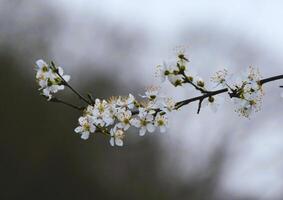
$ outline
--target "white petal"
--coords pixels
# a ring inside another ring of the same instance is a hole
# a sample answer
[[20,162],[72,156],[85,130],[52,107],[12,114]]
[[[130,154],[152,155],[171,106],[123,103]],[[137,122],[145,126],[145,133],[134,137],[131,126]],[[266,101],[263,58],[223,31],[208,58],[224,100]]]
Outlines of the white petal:
[[42,67],[47,66],[48,66],[46,62],[41,59],[40,59],[36,61],[37,66],[41,69]]
[[114,139],[115,138],[111,137],[110,141],[109,141],[111,146],[112,146],[116,145],[114,143]]
[[148,123],[146,127],[149,132],[154,132],[155,128],[155,126],[153,124],[149,123],[149,125]]
[[43,88],[43,95],[49,98],[50,100],[51,97],[49,88],[45,88],[44,90]]
[[123,146],[123,140],[119,139],[116,139],[115,142],[117,146]]
[[96,131],[96,127],[92,125],[90,127],[90,132],[93,133]]
[[80,117],[78,120],[80,124],[83,124],[84,123],[86,118],[84,117]]
[[129,123],[128,125],[127,123],[124,127],[124,129],[125,131],[129,129],[130,127]]
[[165,126],[161,126],[160,129],[161,134],[162,133],[166,132],[166,127]]
[[87,140],[89,137],[89,132],[83,132],[81,135],[81,139]]
[[56,88],[59,90],[64,90],[65,86],[64,88],[64,85],[60,85]]
[[64,75],[63,78],[66,82],[69,82],[70,78],[71,78],[70,75]]
[[146,117],[146,120],[149,121],[153,121],[153,117],[154,118],[152,114],[148,114]]
[[62,76],[64,72],[62,67],[58,67],[58,71],[61,76]]
[[138,128],[141,126],[140,121],[141,120],[136,119],[132,119],[130,122],[132,125]]
[[142,127],[139,132],[140,137],[141,136],[144,136],[146,132],[146,128],[144,127]]
[[77,133],[79,133],[83,131],[83,129],[80,125],[79,127],[77,127],[74,131]]
[[116,123],[116,127],[120,129],[124,128],[124,125],[122,123],[118,123],[117,125]]

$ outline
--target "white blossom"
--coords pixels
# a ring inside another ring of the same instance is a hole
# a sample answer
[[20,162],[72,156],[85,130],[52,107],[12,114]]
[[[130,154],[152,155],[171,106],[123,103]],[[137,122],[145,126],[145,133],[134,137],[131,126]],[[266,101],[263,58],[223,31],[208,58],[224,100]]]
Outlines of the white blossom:
[[211,77],[211,81],[223,86],[225,86],[228,73],[229,72],[225,69],[223,70],[218,71]]
[[159,112],[155,118],[154,124],[155,126],[160,128],[160,132],[165,132],[168,124],[168,119],[166,114],[161,115]]
[[168,77],[169,82],[174,86],[176,87],[182,85],[182,81],[183,83],[182,79],[182,75],[176,74],[178,75],[173,74],[169,74]]
[[160,87],[155,86],[151,86],[147,88],[145,94],[146,95],[141,97],[146,98],[148,98],[150,100],[156,100],[159,95],[160,91]]
[[93,111],[94,121],[95,124],[103,127],[104,126],[108,126],[112,124],[113,124],[114,121],[113,116],[110,110],[110,108],[106,100],[104,100],[96,99]]
[[161,101],[160,109],[165,112],[168,113],[168,112],[172,112],[175,108],[176,102],[171,98],[163,98]]
[[156,67],[156,71],[155,73],[156,77],[160,78],[161,82],[163,82],[167,79],[166,78],[170,73],[169,68],[166,62],[164,62],[163,65],[159,65]]
[[154,117],[153,116],[153,115],[148,113],[145,109],[141,108],[139,108],[139,111],[138,118],[135,118],[131,120],[131,124],[136,127],[139,128],[140,128],[139,133],[140,137],[141,136],[145,135],[146,131],[150,132],[154,132],[155,128],[153,124]]
[[263,91],[262,86],[260,83],[260,78],[261,78],[260,74],[258,70],[252,67],[249,67],[247,72],[240,77],[240,81],[236,83],[238,84],[234,86],[234,90],[236,91],[238,96],[234,99],[234,104],[235,102],[236,107],[235,111],[239,113],[241,115],[248,118],[252,113],[257,112],[261,109],[262,99],[264,94]]
[[171,64],[169,64],[165,62],[164,61],[163,65],[158,65],[157,67],[156,76],[160,78],[163,83],[168,77],[168,80],[172,85],[177,86],[181,85],[182,83],[182,75],[179,74],[180,70],[177,66],[177,64],[176,63],[168,62]]
[[64,75],[63,69],[60,67],[57,68],[59,75],[44,61],[41,59],[36,61],[36,79],[40,87],[39,90],[42,90],[42,94],[48,98],[49,101],[52,97],[52,94],[56,93],[59,91],[64,89],[64,87],[62,77],[67,83],[70,79],[70,76],[68,75]]
[[131,94],[129,94],[128,97],[119,97],[117,101],[117,105],[121,107],[126,107],[130,109],[133,109],[134,107],[135,99],[133,95]]
[[93,119],[92,117],[87,115],[88,116],[80,117],[78,121],[79,121],[80,126],[78,126],[75,130],[75,132],[81,134],[81,138],[85,140],[89,138],[90,133],[94,133],[96,129],[96,128],[93,123],[94,123]]
[[120,108],[117,114],[117,117],[120,122],[117,125],[117,127],[125,130],[129,129],[131,125],[130,123],[132,115],[132,112],[129,110],[127,110],[124,108],[121,109]]
[[123,130],[118,128],[115,126],[114,128],[110,130],[111,137],[109,143],[110,141],[110,145],[113,146],[117,145],[118,146],[123,146],[123,140],[125,136],[125,134]]

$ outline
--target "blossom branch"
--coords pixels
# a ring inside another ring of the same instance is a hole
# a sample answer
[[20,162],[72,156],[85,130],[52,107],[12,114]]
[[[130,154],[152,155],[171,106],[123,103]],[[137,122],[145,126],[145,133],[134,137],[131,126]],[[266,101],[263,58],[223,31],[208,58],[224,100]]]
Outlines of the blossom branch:
[[[178,109],[190,103],[195,101],[199,101],[198,112],[199,113],[202,101],[206,98],[217,95],[224,93],[230,92],[228,88],[224,88],[219,90],[207,92],[206,94],[196,97],[184,100],[176,103],[175,108],[176,109]],[[283,79],[283,75],[277,75],[279,76],[275,76],[260,80],[259,83],[260,85],[264,85],[266,83],[274,81],[281,79]],[[229,94],[231,98],[234,98],[238,96],[236,90],[233,91],[233,92]],[[282,87],[283,87],[283,86],[279,86]]]
[[[165,132],[168,124],[169,113],[193,102],[198,102],[197,114],[199,114],[203,105],[210,105],[214,111],[219,104],[216,95],[227,93],[230,98],[234,98],[235,110],[241,116],[249,118],[250,115],[260,110],[264,93],[262,85],[266,83],[278,80],[283,79],[283,75],[280,75],[262,79],[258,70],[250,66],[247,73],[236,79],[229,75],[226,69],[217,72],[211,77],[211,81],[222,86],[222,89],[213,91],[207,90],[205,82],[195,74],[187,71],[187,63],[190,61],[182,54],[178,55],[177,63],[169,66],[165,64],[162,66],[158,66],[158,74],[162,81],[168,80],[175,87],[188,83],[202,95],[176,102],[170,97],[163,96],[160,92],[160,87],[151,87],[147,88],[145,95],[141,96],[146,101],[138,101],[133,95],[112,97],[108,100],[93,98],[90,93],[85,97],[76,90],[68,83],[70,79],[70,75],[63,75],[63,68],[55,66],[53,62],[49,65],[41,59],[36,62],[37,68],[36,79],[40,87],[41,94],[46,97],[48,101],[63,104],[77,110],[83,111],[81,117],[78,118],[79,125],[74,131],[80,135],[82,139],[87,140],[92,133],[100,133],[106,136],[110,137],[110,145],[123,146],[123,140],[125,136],[125,132],[132,126],[139,128],[139,135],[142,136],[147,132],[154,132],[158,127],[161,132]],[[64,90],[65,86],[77,95],[87,106],[81,107],[52,96],[59,91]],[[238,80],[233,82],[230,80]],[[283,88],[281,84],[280,88]]]

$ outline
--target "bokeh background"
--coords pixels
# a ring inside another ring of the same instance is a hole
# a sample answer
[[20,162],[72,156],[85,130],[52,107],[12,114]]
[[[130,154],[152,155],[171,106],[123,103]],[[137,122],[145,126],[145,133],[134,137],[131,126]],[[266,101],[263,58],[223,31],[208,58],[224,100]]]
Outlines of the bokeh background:
[[[64,68],[67,74],[72,75],[71,84],[85,93],[90,91],[95,97],[104,98],[114,95],[141,94],[147,86],[157,83],[154,76],[155,66],[174,56],[174,47],[181,45],[186,46],[191,67],[205,79],[209,78],[215,71],[224,68],[237,72],[245,69],[250,65],[258,67],[264,77],[283,74],[283,54],[282,1],[270,0],[233,1],[151,0],[138,1],[122,0],[106,0],[102,1],[88,0],[41,0],[0,0],[0,80],[1,86],[0,111],[1,115],[0,160],[0,199],[53,199],[85,200],[92,199],[189,199],[244,200],[249,199],[278,200],[283,199],[283,101],[280,97],[280,81],[265,85],[266,92],[262,110],[249,120],[240,117],[235,113],[228,97],[216,114],[208,109],[203,109],[200,115],[196,114],[197,105],[192,104],[186,107],[171,118],[169,131],[164,134],[156,133],[148,134],[144,137],[138,137],[135,130],[129,132],[124,148],[112,148],[104,136],[98,135],[85,142],[74,131],[80,113],[62,105],[47,103],[38,93],[34,78],[35,73],[33,67],[36,60],[42,58],[48,61],[53,60]],[[175,89],[166,83],[163,88],[167,95],[173,96],[178,100],[195,96],[195,92],[188,88]],[[58,96],[79,104],[78,99],[68,90]]]

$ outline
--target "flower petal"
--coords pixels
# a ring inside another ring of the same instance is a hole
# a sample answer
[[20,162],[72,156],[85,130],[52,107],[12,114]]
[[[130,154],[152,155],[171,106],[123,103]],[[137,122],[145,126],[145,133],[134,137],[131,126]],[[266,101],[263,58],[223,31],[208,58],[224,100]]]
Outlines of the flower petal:
[[109,143],[110,141],[110,145],[112,146],[116,145],[114,143],[114,139],[115,138],[111,137]]
[[148,123],[146,127],[149,132],[154,132],[155,128],[155,126],[153,124],[149,123],[149,125]]
[[117,146],[123,146],[123,140],[119,139],[115,139],[115,142]]
[[146,132],[146,128],[144,127],[142,127],[139,132],[140,137],[141,136],[144,136]]
[[74,130],[76,133],[81,133],[83,130],[84,129],[80,126],[78,127]]
[[81,139],[87,140],[89,137],[89,132],[82,132],[81,137]]

